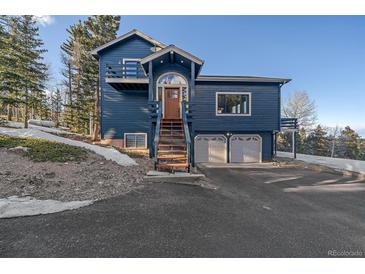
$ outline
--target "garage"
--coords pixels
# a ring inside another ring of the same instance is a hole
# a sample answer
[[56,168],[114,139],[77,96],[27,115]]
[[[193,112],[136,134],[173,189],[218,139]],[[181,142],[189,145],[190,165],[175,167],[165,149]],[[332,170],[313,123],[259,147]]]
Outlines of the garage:
[[237,134],[232,136],[230,139],[230,162],[235,163],[240,163],[245,162],[243,163],[261,162],[262,146],[262,138],[258,135],[245,135]]
[[209,135],[203,134],[205,135],[197,135],[195,138],[195,163],[227,163],[227,138],[223,135]]

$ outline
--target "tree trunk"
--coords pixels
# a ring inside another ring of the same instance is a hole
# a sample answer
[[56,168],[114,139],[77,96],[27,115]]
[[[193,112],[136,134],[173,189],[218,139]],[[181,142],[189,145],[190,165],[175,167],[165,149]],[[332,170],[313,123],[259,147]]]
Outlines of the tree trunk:
[[12,120],[12,107],[9,103],[7,106],[7,120],[10,121]]
[[28,128],[29,111],[28,106],[28,91],[26,91],[25,102],[25,106],[24,121],[24,128]]
[[100,128],[99,126],[100,112],[99,103],[100,99],[99,88],[99,75],[97,79],[96,90],[95,108],[95,109],[94,130],[92,140],[95,141],[97,141],[99,138],[99,132]]
[[15,118],[16,122],[19,122],[19,108],[17,105],[15,108],[15,116],[16,120]]

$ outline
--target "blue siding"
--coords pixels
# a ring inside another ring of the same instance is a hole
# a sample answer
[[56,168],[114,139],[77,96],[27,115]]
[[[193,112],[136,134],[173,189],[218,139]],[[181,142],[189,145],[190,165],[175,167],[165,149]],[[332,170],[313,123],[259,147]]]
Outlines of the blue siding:
[[151,138],[150,133],[151,124],[149,119],[148,102],[148,91],[118,91],[105,82],[105,72],[106,64],[115,64],[122,61],[125,58],[142,58],[152,53],[151,50],[152,44],[136,36],[106,49],[100,53],[100,77],[101,99],[101,138],[123,138],[124,133],[143,132],[147,133],[149,138]]
[[[197,82],[196,87],[195,96],[191,103],[193,130],[210,131],[218,130],[223,131],[270,131],[279,130],[280,116],[280,108],[278,111],[278,106],[280,106],[280,89],[278,85],[260,84],[224,84],[216,83],[212,84],[206,83],[202,84]],[[216,92],[251,92],[251,116],[216,116]]]

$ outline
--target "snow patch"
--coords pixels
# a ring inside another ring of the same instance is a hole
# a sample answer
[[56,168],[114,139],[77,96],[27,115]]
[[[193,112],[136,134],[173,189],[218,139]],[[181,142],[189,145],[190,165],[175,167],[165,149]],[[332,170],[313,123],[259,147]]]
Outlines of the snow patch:
[[[355,172],[357,172],[361,174],[365,174],[365,161],[357,160],[345,159],[339,158],[335,158],[320,156],[301,154],[297,154],[297,160],[300,160],[309,163],[317,164],[327,166],[331,168],[350,171]],[[276,156],[283,157],[292,158],[293,154],[289,152],[284,152],[278,151]]]
[[44,214],[54,213],[63,211],[67,210],[71,210],[90,205],[94,202],[92,200],[78,201],[64,202],[53,200],[38,200],[34,198],[30,197],[23,197],[11,196],[11,197],[0,199],[0,218],[9,218],[25,216],[30,216]]
[[37,138],[67,144],[73,146],[85,148],[94,152],[102,156],[107,160],[111,160],[122,166],[128,166],[137,165],[137,163],[131,158],[128,155],[120,153],[120,152],[113,148],[107,148],[82,142],[54,135],[43,131],[36,128],[20,129],[8,128],[0,127],[0,134],[16,137],[29,138]]

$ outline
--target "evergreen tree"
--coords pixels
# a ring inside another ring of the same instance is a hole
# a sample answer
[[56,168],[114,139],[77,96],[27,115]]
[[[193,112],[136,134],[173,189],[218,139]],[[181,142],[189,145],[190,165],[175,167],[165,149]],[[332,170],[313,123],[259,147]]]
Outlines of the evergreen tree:
[[307,134],[305,129],[302,126],[299,131],[297,135],[297,143],[298,153],[305,154],[307,150],[307,142],[306,144],[307,139],[306,134]]
[[19,104],[21,101],[19,97],[19,92],[20,88],[18,80],[20,76],[16,65],[19,61],[21,53],[19,51],[19,32],[18,28],[19,22],[19,17],[13,16],[1,16],[0,19],[0,100],[3,105],[7,107],[7,112],[8,120],[12,120],[13,112],[15,114],[17,122],[19,118]]
[[16,115],[18,121],[19,105],[23,106],[23,111],[24,127],[28,127],[29,110],[31,107],[33,118],[39,112],[43,111],[45,99],[45,83],[47,79],[47,68],[43,61],[43,55],[46,50],[42,49],[43,43],[39,36],[39,31],[34,17],[29,15],[22,16],[1,16],[1,24],[0,69],[0,83],[1,99],[8,104],[8,118],[11,118],[11,107],[16,107]]
[[329,156],[330,154],[330,141],[327,136],[327,131],[320,125],[318,125],[309,135],[307,139],[308,152],[307,150],[307,152],[313,155],[324,156]]
[[50,99],[50,104],[51,120],[55,122],[55,126],[58,128],[61,122],[62,103],[62,99],[61,92],[59,89],[55,89],[57,90],[51,94]]
[[[114,39],[119,26],[120,16],[91,16],[84,22],[80,21],[68,28],[69,37],[66,42],[61,46],[62,54],[62,61],[64,65],[63,74],[65,78],[64,84],[68,89],[68,102],[66,106],[66,122],[69,127],[78,132],[91,134],[93,130],[97,136],[98,129],[99,103],[98,62],[91,56],[90,51],[95,48]],[[96,126],[91,126],[93,122]]]
[[360,156],[360,152],[361,140],[358,134],[348,126],[346,126],[344,130],[341,131],[338,142],[338,147],[337,156],[340,158],[354,159],[358,159],[362,156]]

